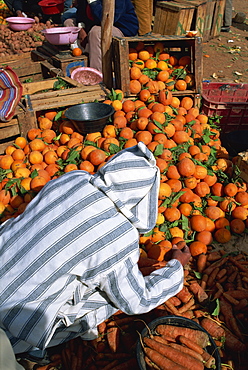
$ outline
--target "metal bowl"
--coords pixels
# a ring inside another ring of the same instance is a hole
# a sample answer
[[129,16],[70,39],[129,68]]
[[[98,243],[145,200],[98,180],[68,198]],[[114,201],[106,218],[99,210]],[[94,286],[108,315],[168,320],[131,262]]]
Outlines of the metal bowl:
[[8,27],[13,30],[16,31],[17,31],[27,30],[32,27],[35,22],[35,19],[31,18],[23,17],[10,17],[6,18],[6,20],[8,23]]
[[[189,328],[197,330],[204,332],[208,335],[210,344],[204,349],[215,358],[215,366],[216,366],[215,370],[221,370],[221,361],[218,349],[213,339],[206,330],[199,325],[199,324],[192,320],[180,316],[173,315],[161,317],[152,321],[148,326],[153,334],[156,333],[156,327],[161,324],[172,325]],[[136,351],[138,363],[141,370],[146,370],[147,368],[141,343],[142,342],[138,341]],[[148,335],[148,329],[145,327],[141,334],[142,338]]]
[[78,33],[80,29],[79,27],[52,27],[54,28],[49,28],[41,31],[44,35],[46,39],[50,44],[57,45],[64,45],[71,44],[75,41],[77,40],[78,34]]
[[115,111],[112,106],[104,103],[96,102],[91,102],[87,103],[84,103],[73,106],[69,108],[65,111],[65,117],[69,119],[74,125],[80,133],[85,134],[95,132],[102,131],[104,127],[107,123]]

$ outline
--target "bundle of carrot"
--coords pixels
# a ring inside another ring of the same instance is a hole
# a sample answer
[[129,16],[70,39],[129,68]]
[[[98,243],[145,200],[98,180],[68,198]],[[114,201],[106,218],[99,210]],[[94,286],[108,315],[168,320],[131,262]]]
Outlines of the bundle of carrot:
[[216,368],[216,364],[215,357],[206,350],[209,342],[209,337],[205,332],[194,329],[191,328],[164,324],[159,324],[155,329],[156,334],[152,334],[149,330],[149,336],[145,336],[141,341],[144,353],[144,359],[149,369],[162,370],[184,370],[189,369],[202,370],[205,368]]

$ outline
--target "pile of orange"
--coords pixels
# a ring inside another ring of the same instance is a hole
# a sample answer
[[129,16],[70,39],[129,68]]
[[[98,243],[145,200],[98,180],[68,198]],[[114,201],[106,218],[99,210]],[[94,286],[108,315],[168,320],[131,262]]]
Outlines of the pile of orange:
[[201,114],[191,98],[186,96],[182,98],[174,97],[171,92],[164,89],[156,94],[137,94],[135,99],[115,99],[110,102],[120,101],[122,107],[116,109],[111,122],[105,126],[102,132],[95,132],[82,136],[64,116],[56,120],[56,112],[46,112],[37,119],[39,127],[29,130],[27,138],[18,137],[13,144],[6,148],[4,155],[0,156],[0,206],[1,222],[21,214],[29,203],[48,181],[73,170],[83,170],[93,174],[116,153],[121,150],[135,145],[141,141],[152,151],[161,174],[161,180],[158,201],[158,215],[156,227],[149,234],[141,236],[140,243],[143,253],[149,257],[160,260],[164,259],[174,243],[186,240],[194,257],[206,252],[213,240],[223,244],[230,240],[232,233],[242,234],[248,226],[248,199],[247,184],[237,177],[235,169],[235,158],[231,161],[227,152],[221,144],[219,130],[211,123],[206,115]]
[[130,46],[129,53],[130,77],[130,92],[133,94],[137,94],[146,89],[152,94],[164,89],[170,90],[183,91],[193,88],[195,83],[194,74],[192,73],[191,58],[189,55],[179,56],[172,55],[166,51],[162,42],[157,42],[153,45],[146,46],[143,42],[138,42],[135,48]]

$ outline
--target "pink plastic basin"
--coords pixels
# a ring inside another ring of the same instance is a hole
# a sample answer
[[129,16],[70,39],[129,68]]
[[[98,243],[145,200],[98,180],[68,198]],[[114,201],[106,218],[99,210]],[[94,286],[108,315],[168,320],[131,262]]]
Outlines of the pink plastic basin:
[[38,3],[40,6],[44,14],[54,14],[63,13],[64,9],[64,0],[43,0]]
[[26,30],[32,27],[32,26],[35,22],[36,21],[32,18],[18,17],[9,17],[5,19],[8,23],[9,28],[13,29],[11,30],[19,31]]
[[61,45],[72,44],[77,39],[80,28],[78,27],[55,27],[47,29],[41,31],[44,35],[47,41],[52,44],[55,45]]

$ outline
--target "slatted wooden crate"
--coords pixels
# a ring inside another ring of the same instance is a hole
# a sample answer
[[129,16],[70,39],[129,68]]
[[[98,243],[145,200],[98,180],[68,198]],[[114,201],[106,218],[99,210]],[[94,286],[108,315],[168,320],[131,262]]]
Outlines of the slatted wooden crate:
[[[90,86],[85,86],[67,77],[61,77],[73,86],[71,88],[62,90],[52,90],[54,83],[57,79],[48,79],[43,81],[23,84],[23,96],[21,101],[15,112],[15,116],[8,122],[0,122],[0,154],[3,154],[6,147],[12,144],[17,136],[26,136],[29,129],[37,127],[37,113],[51,109],[62,109],[72,105],[79,104],[83,102],[88,102],[96,100],[103,101],[109,93],[109,90],[101,84]],[[48,90],[45,92],[39,92],[43,90]]]
[[182,91],[176,91],[172,93],[177,96],[184,95],[192,95],[192,96],[201,94],[202,76],[202,42],[200,37],[193,38],[180,36],[164,36],[153,34],[149,36],[129,37],[118,38],[120,37],[113,37],[113,43],[112,41],[114,63],[115,85],[123,91],[125,96],[130,96],[129,53],[129,48],[135,48],[139,41],[144,42],[145,46],[152,45],[159,41],[163,43],[166,51],[170,54],[173,55],[179,59],[182,56],[189,55],[191,58],[191,72],[193,73],[195,80],[195,85],[192,90]]
[[221,28],[223,24],[223,19],[226,1],[227,0],[216,0],[213,16],[213,19],[211,31],[211,39],[220,35]]
[[88,67],[88,57],[83,54],[80,56],[73,56],[70,49],[67,49],[67,46],[63,46],[59,47],[60,46],[52,45],[47,42],[43,42],[42,46],[37,48],[37,50],[32,52],[32,56],[34,60],[48,60],[53,66],[61,71],[60,75],[70,77],[71,73],[75,68],[80,67]]
[[11,67],[17,75],[21,83],[29,82],[40,81],[46,78],[54,77],[60,74],[60,70],[56,68],[46,60],[40,61],[33,61],[31,53],[26,53],[21,55],[8,57],[4,59],[0,60],[0,68],[7,66]]
[[244,181],[248,183],[248,161],[243,159],[239,154],[237,161],[237,163],[236,163],[241,172],[240,175],[240,176]]
[[158,1],[156,3],[154,21],[153,32],[163,35],[185,35],[186,31],[191,29],[191,26],[195,9],[194,5],[187,4],[183,4],[179,2],[172,2]]

